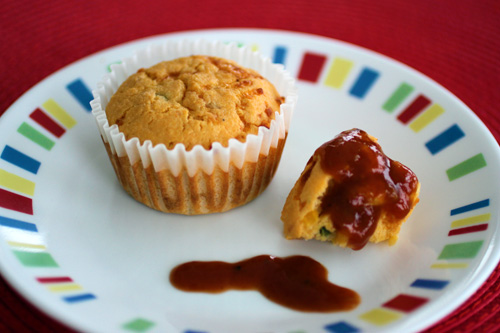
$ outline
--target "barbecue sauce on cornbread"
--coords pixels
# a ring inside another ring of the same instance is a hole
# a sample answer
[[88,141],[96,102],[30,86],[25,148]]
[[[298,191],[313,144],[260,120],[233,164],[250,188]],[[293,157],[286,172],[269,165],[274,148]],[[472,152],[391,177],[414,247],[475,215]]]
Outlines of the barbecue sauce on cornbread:
[[176,267],[171,271],[170,280],[173,286],[183,291],[196,292],[219,293],[229,290],[255,290],[260,292],[263,296],[276,303],[295,310],[307,312],[325,312],[346,311],[355,308],[360,302],[360,298],[357,293],[349,289],[338,286],[329,282],[327,278],[328,273],[325,267],[310,257],[297,255],[283,258],[266,255],[261,255],[234,263],[215,261],[204,262],[198,261],[187,262]]
[[328,214],[336,231],[348,237],[348,246],[356,250],[364,247],[377,227],[377,222],[382,215],[385,221],[396,222],[404,218],[410,211],[412,207],[412,201],[418,188],[418,180],[415,174],[408,168],[402,164],[387,157],[378,143],[371,139],[367,133],[359,129],[352,129],[341,133],[332,140],[322,145],[316,152],[321,158],[321,166],[324,172],[332,176],[331,184],[322,199],[321,214]]

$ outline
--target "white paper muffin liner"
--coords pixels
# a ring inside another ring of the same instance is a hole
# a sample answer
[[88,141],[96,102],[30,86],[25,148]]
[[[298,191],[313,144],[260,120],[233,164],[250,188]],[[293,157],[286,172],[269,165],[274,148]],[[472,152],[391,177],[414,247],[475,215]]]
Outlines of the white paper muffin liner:
[[[111,159],[127,157],[132,167],[140,161],[144,170],[153,168],[156,173],[167,171],[176,178],[184,172],[191,178],[201,171],[210,176],[216,168],[228,173],[232,165],[241,170],[246,162],[257,163],[260,158],[267,156],[272,148],[282,147],[286,138],[297,99],[297,95],[294,80],[282,65],[272,63],[270,59],[264,57],[248,48],[220,42],[210,42],[203,40],[183,40],[181,41],[170,41],[157,45],[152,45],[117,64],[111,65],[111,72],[103,77],[93,92],[94,98],[91,102],[92,112]],[[212,144],[212,148],[207,150],[202,145],[196,145],[188,152],[183,144],[178,144],[169,151],[164,144],[153,145],[150,139],[141,144],[138,138],[126,139],[124,134],[120,132],[117,125],[109,125],[105,112],[107,104],[122,82],[142,68],[148,68],[160,62],[192,55],[208,55],[233,60],[243,67],[254,69],[274,85],[280,95],[285,97],[285,102],[280,105],[280,112],[275,111],[275,119],[271,121],[270,128],[260,127],[257,135],[248,134],[245,142],[230,138],[227,148],[216,142]],[[169,211],[169,209],[152,207],[160,210]]]

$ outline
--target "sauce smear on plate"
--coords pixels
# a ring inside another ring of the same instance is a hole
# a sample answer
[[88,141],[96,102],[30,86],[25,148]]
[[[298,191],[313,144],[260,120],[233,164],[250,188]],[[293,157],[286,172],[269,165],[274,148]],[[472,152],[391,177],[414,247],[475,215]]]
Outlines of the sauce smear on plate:
[[310,257],[297,255],[283,258],[266,255],[261,255],[234,263],[230,263],[219,261],[194,261],[185,263],[176,267],[171,271],[170,280],[173,286],[180,290],[194,292],[219,293],[230,290],[255,290],[260,292],[263,296],[276,303],[295,310],[307,312],[331,312],[353,310],[360,302],[360,297],[355,291],[330,283],[327,278],[328,272],[324,266]]

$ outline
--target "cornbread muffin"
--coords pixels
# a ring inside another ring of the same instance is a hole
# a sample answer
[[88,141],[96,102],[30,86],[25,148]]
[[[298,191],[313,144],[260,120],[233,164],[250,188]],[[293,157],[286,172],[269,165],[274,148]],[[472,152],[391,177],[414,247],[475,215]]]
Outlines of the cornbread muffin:
[[260,126],[270,127],[271,120],[275,119],[275,112],[279,112],[283,100],[272,84],[253,70],[244,68],[232,61],[214,57],[198,55],[162,62],[147,69],[142,69],[128,78],[114,94],[106,108],[106,112],[110,125],[116,124],[127,139],[137,136],[141,143],[151,139],[152,145],[164,143],[169,150],[179,143],[183,143],[188,151],[196,145],[201,145],[206,149],[210,149],[213,142],[218,142],[227,147],[229,140],[233,138],[245,142],[247,134],[257,134]]
[[284,234],[287,239],[316,239],[322,241],[329,241],[340,246],[359,250],[369,242],[376,243],[386,241],[391,245],[397,241],[401,225],[410,215],[418,201],[420,184],[416,176],[410,169],[386,156],[375,138],[358,128],[343,132],[317,149],[292,189],[283,208],[281,218],[284,223]]
[[154,209],[166,212],[190,215],[222,212],[246,204],[262,193],[274,176],[280,160],[296,100],[294,81],[284,69],[248,49],[218,42],[186,41],[169,41],[160,45],[154,45],[117,65],[112,65],[112,70],[97,86],[91,106],[105,147],[116,174],[122,186],[133,198]]

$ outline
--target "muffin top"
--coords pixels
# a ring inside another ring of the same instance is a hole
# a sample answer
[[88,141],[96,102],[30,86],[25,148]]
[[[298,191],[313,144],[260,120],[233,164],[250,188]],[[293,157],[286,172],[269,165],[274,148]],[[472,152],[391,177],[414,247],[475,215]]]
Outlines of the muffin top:
[[199,144],[209,150],[214,142],[218,142],[227,147],[229,139],[234,138],[244,142],[248,134],[257,134],[260,126],[270,127],[271,120],[275,118],[275,111],[280,112],[280,104],[285,101],[278,93],[273,85],[254,70],[244,68],[232,61],[214,57],[196,55],[159,63],[147,69],[141,69],[124,81],[110,100],[105,111],[110,125],[117,124],[127,139],[138,137],[141,144],[150,139],[154,145],[162,143],[171,150],[178,142],[184,144],[187,150],[191,150],[195,145]]

